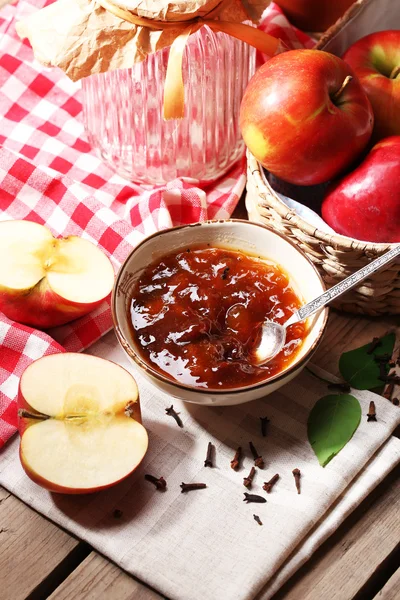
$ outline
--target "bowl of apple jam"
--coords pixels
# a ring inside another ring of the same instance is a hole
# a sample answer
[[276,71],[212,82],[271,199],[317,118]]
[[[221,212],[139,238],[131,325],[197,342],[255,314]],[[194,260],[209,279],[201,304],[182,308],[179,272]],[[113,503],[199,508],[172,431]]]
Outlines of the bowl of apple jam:
[[271,229],[259,224],[240,220],[206,222],[164,230],[147,238],[132,251],[119,271],[113,291],[112,304],[114,327],[120,344],[144,376],[169,395],[191,402],[208,405],[233,405],[253,400],[271,393],[295,377],[304,367],[318,346],[326,326],[328,312],[326,308],[306,321],[288,327],[285,346],[274,359],[262,366],[255,365],[252,352],[258,339],[262,323],[267,320],[283,323],[302,305],[325,291],[325,286],[317,270],[303,252],[289,240]]

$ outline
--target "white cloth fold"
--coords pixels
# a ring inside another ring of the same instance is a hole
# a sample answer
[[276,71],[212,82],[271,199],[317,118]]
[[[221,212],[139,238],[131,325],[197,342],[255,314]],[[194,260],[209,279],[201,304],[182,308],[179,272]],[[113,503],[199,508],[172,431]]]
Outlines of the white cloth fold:
[[[258,594],[259,600],[267,600],[330,534],[351,511],[400,460],[400,444],[396,439],[387,440],[400,421],[400,410],[384,399],[371,393],[352,391],[362,405],[362,421],[352,440],[324,469],[320,466],[307,440],[306,424],[309,411],[317,399],[328,393],[326,384],[304,370],[298,378],[273,394],[261,400],[239,406],[209,408],[172,401],[184,424],[183,430],[164,412],[171,400],[135,373],[140,389],[143,420],[149,432],[150,446],[142,465],[133,475],[117,486],[97,495],[72,497],[51,494],[37,486],[27,478],[19,463],[17,438],[11,441],[0,454],[0,484],[47,517],[84,540],[120,566],[173,600],[251,600]],[[268,503],[247,505],[243,500],[243,478],[254,464],[247,446],[251,439],[267,464],[264,470],[258,469],[251,492],[265,496]],[[91,348],[91,353],[107,358],[131,368],[111,332]],[[168,483],[167,492],[159,492],[142,478],[145,472],[165,477]],[[206,482],[208,489],[182,494],[179,488],[182,481]],[[235,473],[229,465],[238,445],[243,447],[245,458],[241,470]],[[206,469],[203,465],[209,440],[216,446],[215,467]],[[269,495],[262,490],[262,483],[270,479],[277,472],[281,477]],[[367,422],[366,415],[371,398],[376,402],[377,422]],[[301,495],[297,494],[292,473],[295,466],[301,470]],[[261,438],[259,417],[269,416],[267,436]],[[119,520],[112,517],[115,507],[124,513]],[[260,527],[253,518],[255,513],[264,524]]]

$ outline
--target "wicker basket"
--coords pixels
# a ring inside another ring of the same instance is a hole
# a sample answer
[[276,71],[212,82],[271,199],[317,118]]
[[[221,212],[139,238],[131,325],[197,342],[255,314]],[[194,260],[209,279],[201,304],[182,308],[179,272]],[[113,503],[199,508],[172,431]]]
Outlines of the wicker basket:
[[[285,205],[263,175],[262,168],[252,154],[248,151],[248,171],[246,203],[249,219],[266,224],[294,240],[316,265],[329,288],[366,264],[372,259],[381,255],[395,245],[360,242],[346,236],[324,233],[306,221]],[[323,35],[317,47],[340,55],[351,43],[371,32],[400,26],[400,0],[358,0],[336,24]],[[398,262],[390,265],[346,294],[335,303],[336,307],[347,312],[376,316],[384,314],[400,314],[400,266]],[[397,23],[392,22],[397,13]],[[381,18],[375,17],[378,10]],[[386,24],[385,18],[391,22]],[[397,5],[397,10],[392,9]]]

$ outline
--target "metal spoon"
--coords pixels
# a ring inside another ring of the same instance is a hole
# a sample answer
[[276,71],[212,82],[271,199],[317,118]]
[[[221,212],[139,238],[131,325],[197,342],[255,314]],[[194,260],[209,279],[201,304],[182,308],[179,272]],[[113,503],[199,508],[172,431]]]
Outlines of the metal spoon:
[[289,326],[300,322],[309,317],[368,277],[370,275],[378,271],[384,266],[400,255],[400,244],[342,281],[334,286],[324,293],[303,306],[297,311],[282,325],[272,321],[268,321],[262,324],[262,329],[258,344],[252,353],[253,364],[258,365],[262,365],[268,362],[282,350],[286,340],[286,330]]

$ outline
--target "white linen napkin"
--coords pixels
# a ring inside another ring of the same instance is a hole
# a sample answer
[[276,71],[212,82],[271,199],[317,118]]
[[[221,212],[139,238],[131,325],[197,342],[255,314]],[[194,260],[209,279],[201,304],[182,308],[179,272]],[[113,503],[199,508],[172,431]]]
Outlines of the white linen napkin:
[[[140,468],[129,478],[114,488],[91,496],[65,496],[48,493],[29,480],[20,466],[18,455],[18,438],[13,439],[0,455],[0,484],[47,517],[84,540],[124,569],[174,600],[251,600],[259,593],[259,600],[267,600],[352,510],[400,460],[400,445],[395,439],[387,441],[395,427],[400,423],[400,410],[384,399],[369,392],[352,391],[363,407],[361,424],[350,442],[324,469],[320,466],[307,440],[306,425],[309,412],[316,400],[327,393],[326,384],[304,370],[298,378],[264,399],[239,406],[210,408],[184,404],[161,393],[136,374],[141,396],[143,421],[149,432],[150,442],[149,450]],[[241,483],[254,463],[247,447],[251,439],[266,461],[265,469],[257,472],[251,492],[265,496],[266,504],[246,504],[243,499],[246,489]],[[91,348],[91,353],[111,359],[131,369],[111,332]],[[156,491],[152,484],[142,479],[145,472],[165,477],[169,486],[165,492]],[[237,473],[230,468],[230,462],[238,445],[243,446],[246,456],[241,470]],[[182,494],[179,485],[183,482],[206,482],[207,489]],[[216,446],[215,466],[211,468],[203,466],[209,440]],[[173,402],[185,425],[182,430],[164,411]],[[280,479],[268,496],[261,485],[276,473],[280,473]],[[371,398],[376,402],[377,422],[367,422],[366,415]],[[297,467],[301,470],[301,495],[296,492],[292,470]],[[267,436],[261,438],[259,417],[269,416]],[[123,514],[118,520],[112,514],[117,507]],[[253,518],[255,513],[264,524],[260,527]]]

